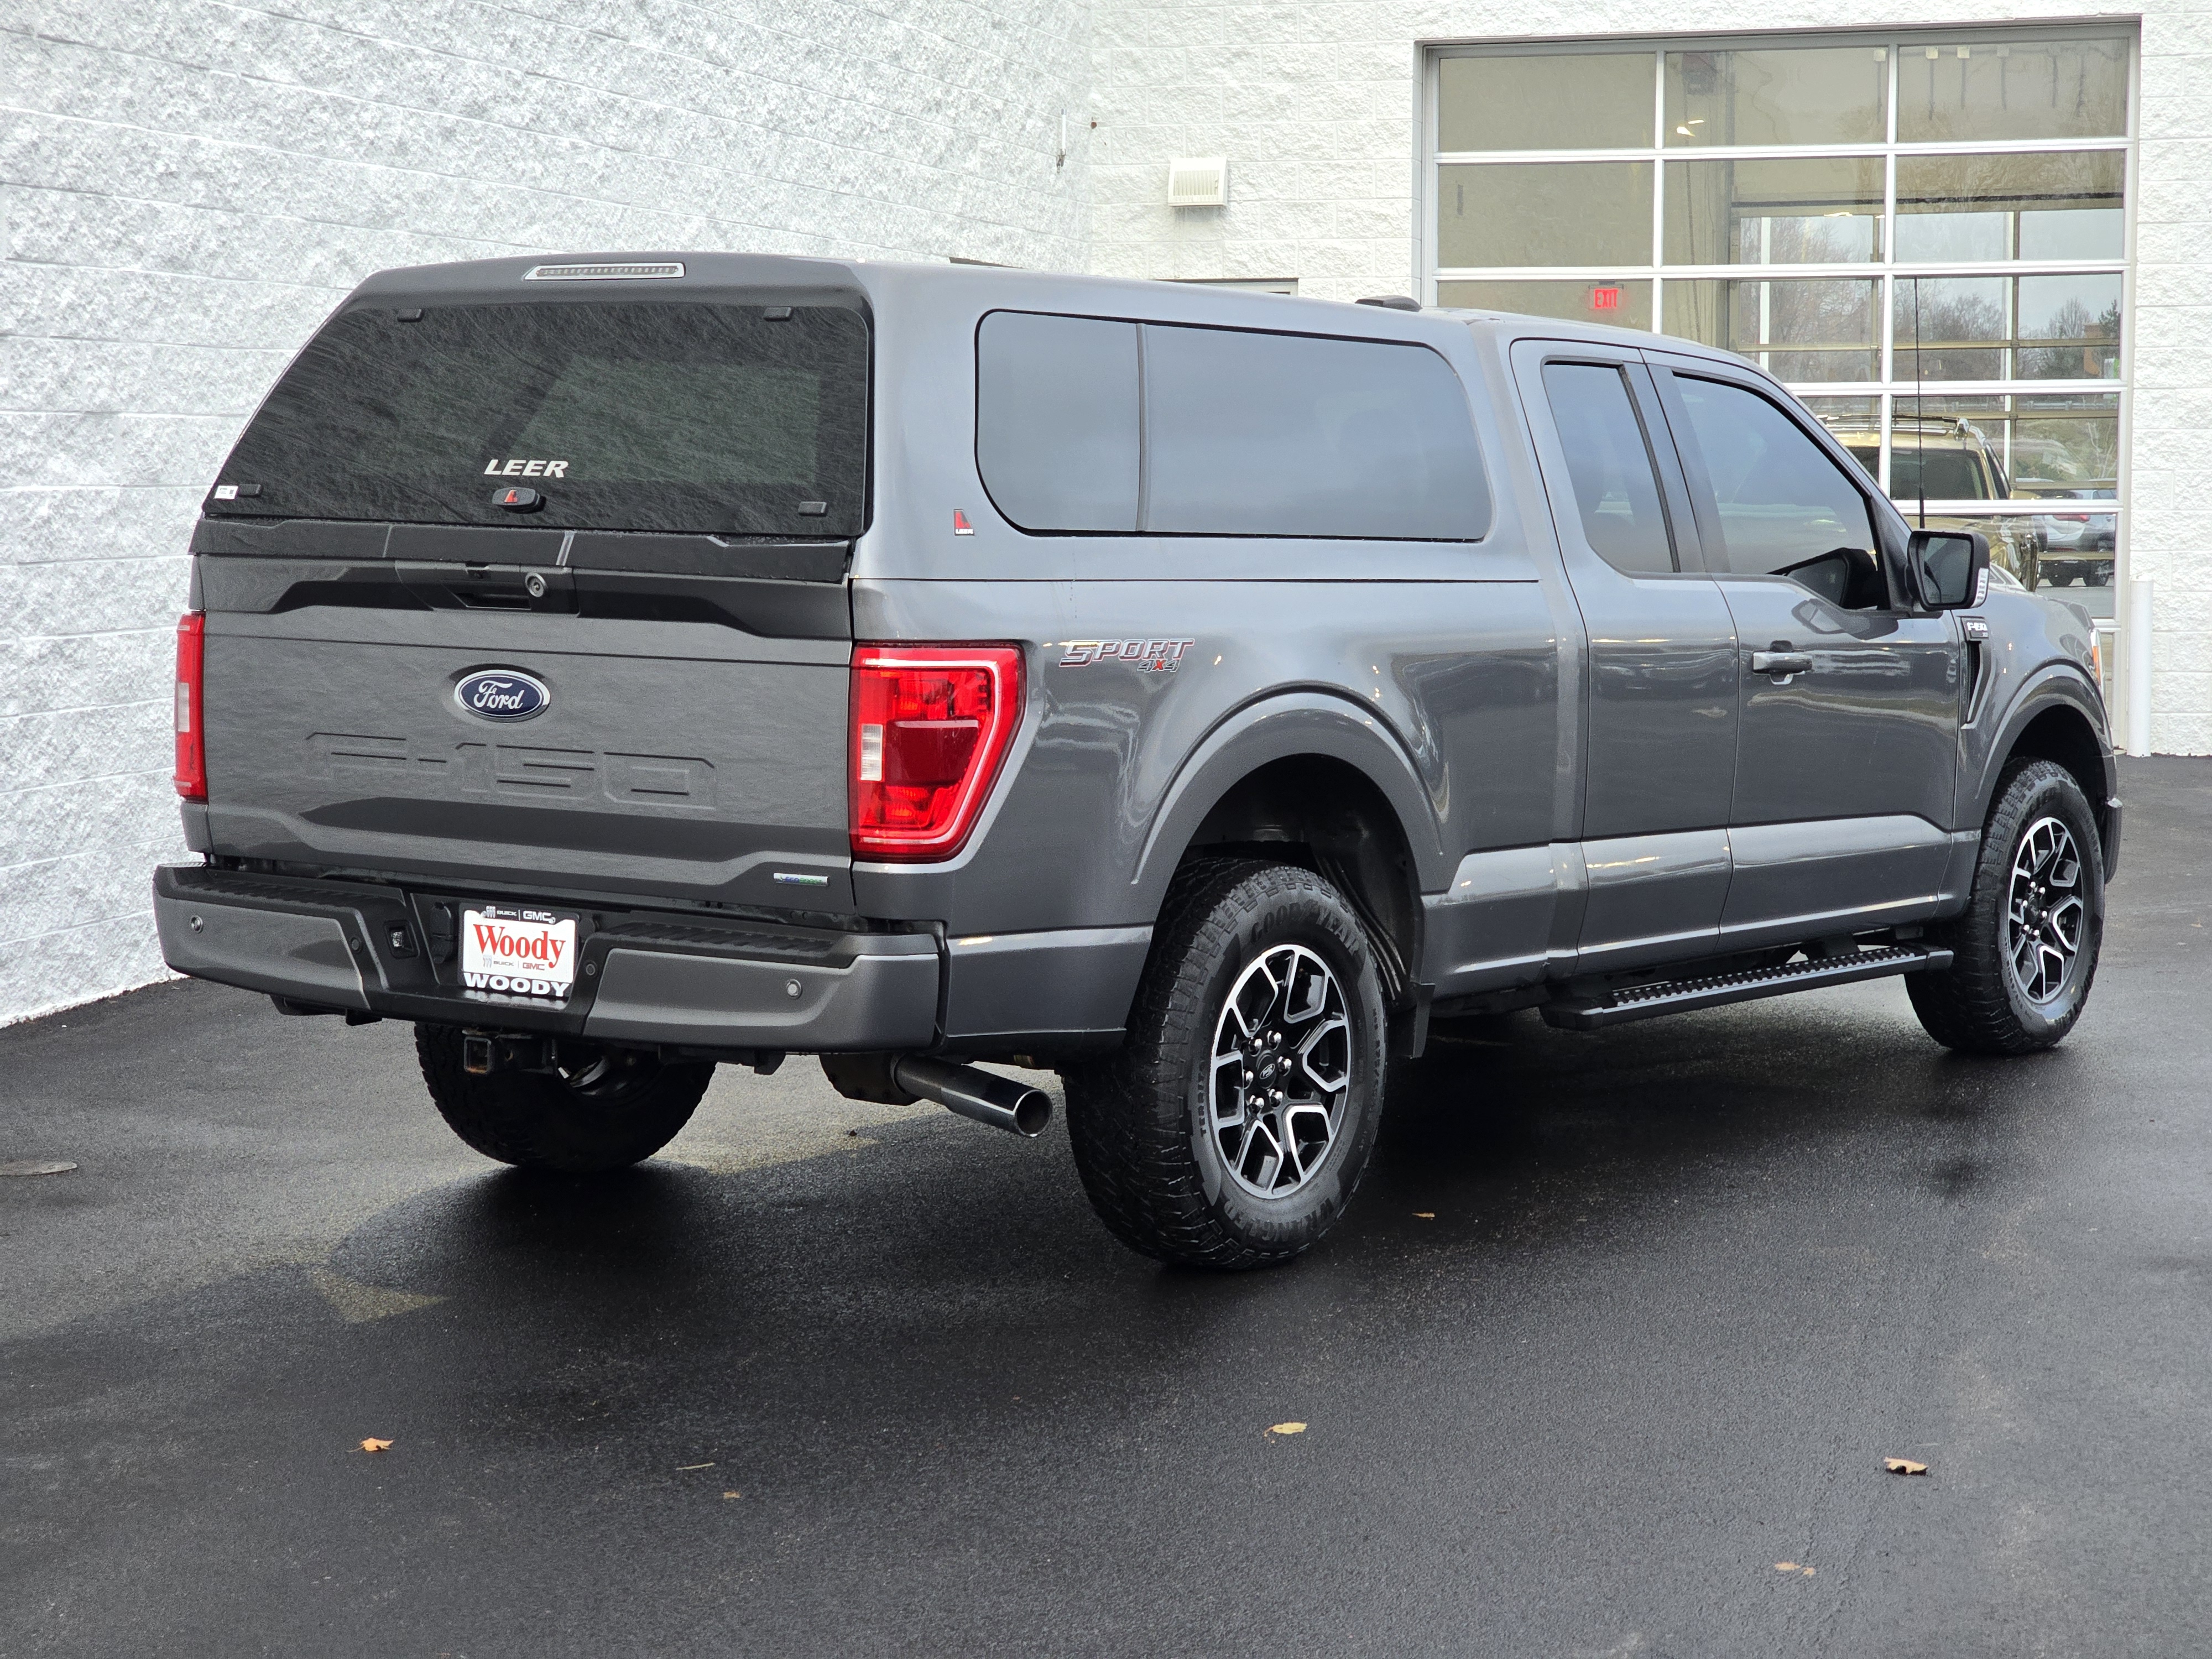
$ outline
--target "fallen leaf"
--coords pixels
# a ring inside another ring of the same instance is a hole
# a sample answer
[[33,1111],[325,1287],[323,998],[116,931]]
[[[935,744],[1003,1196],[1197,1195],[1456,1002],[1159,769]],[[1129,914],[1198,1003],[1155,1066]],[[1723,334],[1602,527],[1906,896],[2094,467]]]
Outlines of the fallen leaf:
[[678,1466],[678,1472],[689,1472],[710,1468],[716,1467],[713,1461],[684,1466]]
[[391,1439],[369,1437],[362,1440],[360,1443],[360,1449],[364,1452],[379,1453],[387,1450],[393,1443]]
[[1273,1434],[1285,1436],[1300,1434],[1305,1431],[1308,1425],[1303,1421],[1287,1421],[1272,1425],[1267,1432]]
[[1417,1212],[1413,1213],[1415,1218],[1428,1219],[1436,1219],[1436,1212]]
[[1796,1572],[1798,1569],[1798,1564],[1788,1561],[1784,1561],[1774,1564],[1776,1571],[1784,1572]]
[[742,1495],[741,1492],[732,1490],[725,1490],[721,1495],[725,1500],[740,1498]]
[[1891,1473],[1905,1475],[1925,1475],[1928,1472],[1928,1464],[1899,1457],[1887,1457],[1883,1460],[1885,1468]]
[[374,1286],[352,1280],[324,1267],[310,1267],[309,1281],[337,1314],[348,1324],[368,1322],[434,1305],[447,1299],[441,1296],[414,1293]]
[[1815,1575],[1815,1569],[1810,1566],[1807,1566],[1802,1569],[1802,1575],[1808,1577]]

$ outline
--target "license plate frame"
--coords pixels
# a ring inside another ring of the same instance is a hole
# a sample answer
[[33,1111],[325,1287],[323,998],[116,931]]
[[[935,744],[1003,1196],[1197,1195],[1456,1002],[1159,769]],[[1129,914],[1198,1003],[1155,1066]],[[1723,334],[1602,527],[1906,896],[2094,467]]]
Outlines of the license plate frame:
[[544,907],[481,902],[464,904],[461,909],[459,974],[463,992],[475,999],[521,1001],[539,1006],[561,1006],[574,995],[577,969],[579,915]]

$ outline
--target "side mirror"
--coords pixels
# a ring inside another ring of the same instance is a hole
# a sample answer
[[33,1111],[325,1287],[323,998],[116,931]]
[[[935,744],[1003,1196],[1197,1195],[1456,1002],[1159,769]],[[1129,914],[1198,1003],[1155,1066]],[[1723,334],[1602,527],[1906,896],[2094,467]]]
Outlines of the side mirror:
[[1947,530],[1917,530],[1911,532],[1907,545],[1907,561],[1918,601],[1924,609],[1939,611],[1975,608],[1986,601],[1989,588],[1990,552],[1987,539],[1978,532]]

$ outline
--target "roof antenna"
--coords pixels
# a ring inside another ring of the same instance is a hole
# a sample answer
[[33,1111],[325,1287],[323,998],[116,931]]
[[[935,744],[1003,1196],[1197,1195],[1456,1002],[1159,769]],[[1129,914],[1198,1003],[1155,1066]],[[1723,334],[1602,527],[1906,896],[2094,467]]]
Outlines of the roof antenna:
[[1914,302],[1915,423],[1919,507],[1919,529],[1926,530],[1926,480],[1924,459],[1924,403],[1923,370],[1921,353],[1920,277],[1912,277]]

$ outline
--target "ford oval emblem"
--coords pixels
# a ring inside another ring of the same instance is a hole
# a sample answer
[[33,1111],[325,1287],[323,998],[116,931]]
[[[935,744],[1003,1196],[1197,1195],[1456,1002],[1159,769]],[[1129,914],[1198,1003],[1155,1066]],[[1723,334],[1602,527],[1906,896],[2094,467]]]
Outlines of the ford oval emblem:
[[517,721],[531,719],[544,712],[550,703],[550,691],[544,683],[529,674],[507,669],[486,669],[471,672],[459,679],[454,690],[455,700],[463,710],[479,718],[497,721]]

